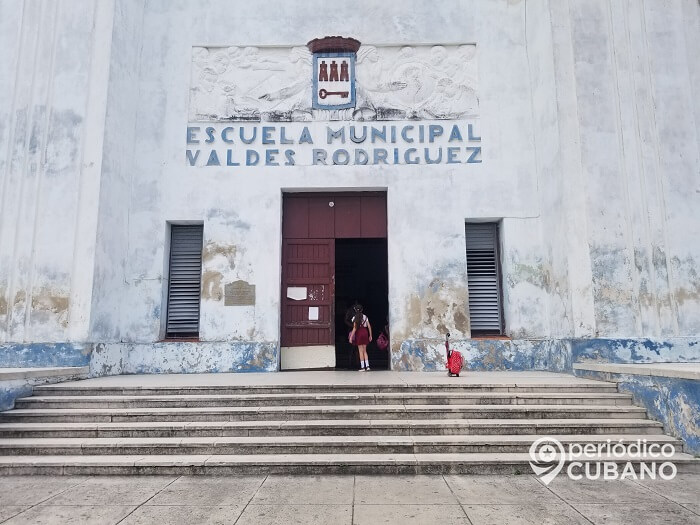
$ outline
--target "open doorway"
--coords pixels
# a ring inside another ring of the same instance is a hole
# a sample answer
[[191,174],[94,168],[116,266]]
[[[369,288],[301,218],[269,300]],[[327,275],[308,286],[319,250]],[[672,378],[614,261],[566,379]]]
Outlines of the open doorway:
[[388,323],[388,273],[387,238],[362,238],[344,239],[340,238],[335,240],[335,348],[337,369],[359,369],[359,361],[357,348],[349,343],[347,337],[350,328],[346,323],[346,313],[356,300],[363,305],[364,312],[368,317],[372,326],[373,340],[367,347],[370,364],[373,370],[387,370],[389,366],[389,349],[381,350],[376,346],[376,339]]
[[[283,198],[282,231],[282,262],[280,314],[280,370],[354,368],[352,347],[347,340],[348,329],[344,322],[345,312],[355,299],[362,303],[373,327],[373,335],[377,338],[386,322],[388,311],[388,282],[386,192],[354,192],[320,193],[284,193]],[[376,342],[367,346],[372,369],[388,368],[388,351],[377,349]]]

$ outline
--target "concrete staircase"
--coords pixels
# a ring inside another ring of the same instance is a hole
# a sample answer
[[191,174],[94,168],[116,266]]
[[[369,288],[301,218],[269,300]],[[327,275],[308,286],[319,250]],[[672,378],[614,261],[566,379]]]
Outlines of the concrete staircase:
[[0,411],[9,409],[14,405],[15,399],[30,395],[34,386],[45,384],[84,379],[89,376],[89,366],[82,367],[34,367],[30,368],[12,367],[0,367]]
[[[278,473],[530,473],[528,448],[541,436],[555,436],[562,444],[621,442],[628,444],[644,438],[648,443],[671,444],[680,451],[683,443],[664,434],[661,424],[647,419],[645,409],[633,405],[631,395],[618,393],[615,384],[568,377],[551,382],[541,379],[489,381],[487,374],[476,381],[468,375],[448,381],[439,374],[423,374],[421,382],[382,381],[382,373],[373,373],[372,381],[359,384],[281,384],[247,385],[199,384],[191,378],[186,385],[108,384],[94,380],[36,387],[33,396],[17,400],[15,409],[0,413],[0,474],[191,474]],[[672,459],[679,471],[697,471],[697,460],[678,451]]]

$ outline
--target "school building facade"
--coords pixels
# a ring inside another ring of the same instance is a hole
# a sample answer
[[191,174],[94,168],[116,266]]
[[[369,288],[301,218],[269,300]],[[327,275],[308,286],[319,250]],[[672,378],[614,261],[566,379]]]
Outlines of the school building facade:
[[588,0],[400,2],[326,3],[317,1],[252,3],[91,0],[0,2],[0,66],[0,134],[0,350],[4,366],[90,365],[92,375],[353,368],[344,315],[355,299],[364,305],[376,335],[388,325],[389,349],[369,348],[373,369],[443,370],[445,333],[464,355],[468,369],[573,371],[576,362],[698,362],[700,352],[700,7],[695,0],[647,1]]

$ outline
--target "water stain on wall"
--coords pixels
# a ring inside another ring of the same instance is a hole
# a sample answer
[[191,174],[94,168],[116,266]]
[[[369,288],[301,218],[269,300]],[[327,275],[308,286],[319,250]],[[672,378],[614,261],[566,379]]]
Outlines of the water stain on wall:
[[650,278],[651,274],[649,257],[646,250],[641,248],[636,247],[634,250],[634,263],[637,273],[639,281],[638,286],[638,301],[643,308],[650,308],[654,303],[654,296],[651,289],[651,282]]
[[626,249],[608,246],[591,248],[591,257],[595,316],[597,333],[603,334],[624,332],[629,333],[635,333],[636,327],[636,317],[639,311],[637,303],[637,292],[633,288],[633,282],[632,275],[634,271],[632,258]]
[[676,300],[681,306],[687,302],[692,302],[696,303],[700,302],[700,283],[693,283],[691,289],[683,287],[676,288],[674,292],[674,296]]
[[465,308],[468,301],[467,288],[446,281],[440,278],[436,278],[431,281],[422,294],[410,296],[404,314],[407,321],[406,328],[406,333],[396,333],[397,340],[429,336],[433,337],[450,332],[456,336],[468,334],[469,323]]
[[453,314],[454,325],[457,330],[465,334],[469,332],[470,328],[470,323],[468,318],[461,310],[456,310]]
[[68,297],[63,295],[55,295],[41,289],[38,294],[34,294],[32,298],[32,310],[43,310],[55,313],[60,313],[65,312],[68,310],[70,302]]
[[254,350],[248,362],[242,366],[243,369],[256,370],[276,370],[278,358],[277,352],[275,344],[265,343],[261,343],[254,346]]
[[24,290],[20,290],[15,293],[15,296],[13,302],[13,307],[23,306],[26,302],[26,293]]
[[49,167],[46,171],[46,175],[50,177],[60,174],[64,170],[77,166],[79,147],[81,143],[80,137],[82,117],[71,110],[63,110],[65,111],[53,110],[51,116],[51,120],[47,142],[47,149],[46,156]]
[[669,417],[680,422],[675,426],[677,430],[676,434],[687,440],[687,436],[700,436],[700,427],[697,422],[700,422],[700,413],[698,410],[699,399],[691,400],[687,394],[683,394],[674,396],[674,402],[676,410],[672,410]]
[[426,364],[422,354],[417,354],[401,353],[399,358],[392,363],[392,369],[395,370],[418,371],[424,371]]
[[68,312],[70,304],[69,296],[47,288],[39,288],[32,296],[31,303],[32,315],[35,320],[43,323],[48,322],[49,313],[59,317],[59,322],[62,327],[67,327],[68,321]]
[[228,262],[231,269],[235,269],[235,258],[238,252],[238,247],[235,245],[226,245],[213,242],[209,242],[205,245],[202,256],[203,263],[208,263],[220,256],[225,258]]
[[250,231],[251,225],[241,219],[236,213],[218,208],[213,208],[208,211],[207,216],[209,220],[218,222],[242,230]]
[[599,302],[606,303],[615,306],[621,306],[628,305],[634,302],[632,295],[630,290],[626,290],[612,286],[599,286],[595,288],[595,297]]
[[674,297],[679,306],[683,306],[685,302],[696,303],[700,302],[700,282],[696,268],[697,267],[695,261],[692,257],[688,257],[682,260],[677,257],[673,257],[671,263],[674,269],[674,274],[677,275],[676,282],[680,280],[686,281],[686,286],[677,286],[674,292]]
[[540,263],[533,265],[518,263],[513,262],[511,270],[508,279],[509,285],[512,287],[521,282],[526,282],[544,290],[549,292],[551,287],[551,268],[547,265]]
[[202,299],[219,301],[223,300],[222,275],[220,272],[212,271],[204,271],[202,278]]

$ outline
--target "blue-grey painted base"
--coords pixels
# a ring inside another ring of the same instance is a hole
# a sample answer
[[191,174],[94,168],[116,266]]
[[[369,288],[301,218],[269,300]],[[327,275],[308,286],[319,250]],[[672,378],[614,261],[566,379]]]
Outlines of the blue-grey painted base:
[[[451,348],[460,351],[465,359],[464,369],[483,371],[506,370],[521,371],[531,370],[573,373],[573,364],[584,362],[607,363],[627,363],[700,362],[700,338],[676,338],[664,340],[636,339],[597,339],[545,339],[537,340],[477,339],[455,340],[450,342]],[[432,371],[445,369],[446,357],[444,339],[410,339],[402,342],[392,353],[392,369],[399,371]]]
[[[142,373],[263,372],[279,370],[279,347],[277,342],[249,342],[166,342],[144,343],[38,343],[26,344],[12,343],[0,344],[0,367],[91,366],[91,375],[137,374]],[[619,363],[700,362],[700,338],[674,338],[663,340],[639,339],[552,339],[509,340],[505,339],[468,339],[451,341],[451,347],[462,352],[465,358],[465,368],[469,370],[534,370],[573,373],[573,364],[582,362]],[[392,369],[398,371],[428,371],[445,370],[445,352],[444,341],[440,339],[408,339],[393,348],[391,357]]]
[[[485,371],[506,370],[522,371],[527,370],[538,370],[560,372],[571,372],[572,368],[570,346],[566,340],[517,340],[473,339],[450,341],[450,348],[462,352],[464,359],[464,369],[469,370]],[[392,355],[392,369],[399,371],[432,371],[445,370],[446,362],[446,352],[444,341],[425,339],[405,340],[401,345],[399,351]]]
[[132,374],[247,372],[268,372],[277,371],[279,367],[279,348],[276,342],[270,343],[242,342],[159,342],[155,343],[113,343],[97,344],[93,353],[90,368],[91,377],[107,375]]
[[32,395],[32,385],[24,380],[16,380],[14,381],[0,381],[0,411],[9,410],[13,408],[15,399]]
[[0,368],[22,368],[55,367],[86,366],[89,364],[93,347],[91,343],[5,343],[0,345]]
[[665,363],[700,362],[700,337],[693,338],[671,338],[662,340],[644,339],[570,339],[573,363],[589,362],[608,363],[628,363],[632,364],[653,363]]
[[620,391],[632,394],[636,404],[646,408],[650,417],[663,423],[666,432],[684,441],[686,451],[695,454],[700,454],[700,381],[687,379],[640,375],[622,374],[584,370],[576,370],[576,376],[592,379],[617,382]]

